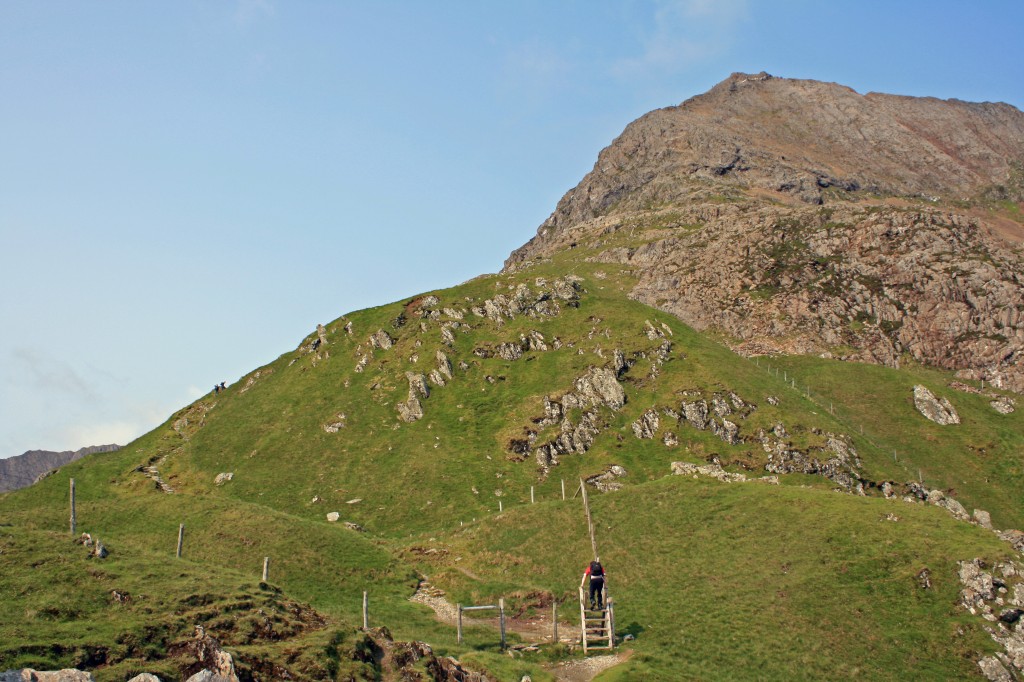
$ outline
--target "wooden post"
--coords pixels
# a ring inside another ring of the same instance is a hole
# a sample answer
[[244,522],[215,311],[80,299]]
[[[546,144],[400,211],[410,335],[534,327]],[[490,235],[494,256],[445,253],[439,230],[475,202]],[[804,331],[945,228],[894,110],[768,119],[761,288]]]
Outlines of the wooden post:
[[181,558],[182,554],[183,541],[183,537],[184,529],[185,525],[183,523],[179,525],[179,529],[178,534],[176,554],[176,558]]
[[609,637],[609,644],[610,648],[614,648],[615,644],[615,634],[614,611],[613,603],[611,599],[607,599],[605,604],[607,611],[607,622]]
[[530,486],[531,498],[531,504],[535,504],[534,486]]
[[75,497],[75,481],[72,477],[70,480],[70,532],[73,538],[76,533],[76,520]]
[[581,623],[581,634],[583,653],[586,654],[588,649],[586,620],[586,616],[584,602],[584,590],[582,586],[579,586],[579,593],[580,621]]
[[503,510],[503,505],[501,500],[499,500],[499,512],[500,514]]
[[461,604],[458,604],[457,607],[458,616],[457,617],[457,641],[460,646],[463,642],[463,627],[462,616],[463,608]]
[[581,477],[580,481],[584,505],[590,538],[592,546],[594,560],[596,561],[598,556],[594,527],[591,516],[589,505],[589,500],[583,479]]
[[552,641],[555,645],[559,642],[558,627],[558,603],[553,601],[552,610]]
[[262,582],[266,583],[268,581],[269,571],[269,564],[270,560],[269,556],[264,558],[262,573]]
[[[363,630],[369,630],[368,619],[368,591],[363,591],[362,611],[363,623]],[[461,615],[461,608],[460,610],[460,617]]]
[[561,479],[561,494],[563,502],[566,498],[565,488],[565,484],[564,479]]
[[500,628],[501,646],[501,650],[504,651],[506,647],[505,618],[504,603],[504,599],[503,597],[499,599],[499,612]]

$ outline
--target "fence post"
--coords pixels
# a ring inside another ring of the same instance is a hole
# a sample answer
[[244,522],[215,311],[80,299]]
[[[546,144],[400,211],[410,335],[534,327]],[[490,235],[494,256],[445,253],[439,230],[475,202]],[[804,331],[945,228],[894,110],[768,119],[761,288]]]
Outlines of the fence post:
[[505,622],[504,599],[503,597],[499,599],[499,614],[500,624],[501,646],[501,650],[504,651],[506,647]]
[[534,486],[531,485],[530,489],[531,497],[531,504],[535,504]]
[[[369,630],[368,621],[368,592],[364,590],[363,593],[362,609],[363,623],[363,630]],[[461,623],[461,606],[460,608],[460,625]]]
[[185,525],[183,523],[179,525],[179,529],[178,534],[176,554],[176,558],[181,558],[182,554],[183,540],[183,534]]
[[559,642],[558,629],[558,603],[553,601],[552,608],[552,626],[553,632],[552,637],[552,641],[555,645]]
[[460,646],[463,642],[463,623],[462,618],[463,608],[461,604],[458,604],[457,607],[458,616],[457,617],[457,641]]
[[73,537],[76,533],[76,521],[75,498],[75,481],[72,477],[70,480],[70,532]]
[[499,500],[499,512],[500,514],[503,510],[503,505],[501,500]]
[[270,557],[264,557],[263,567],[262,572],[262,582],[266,583],[268,581]]
[[561,494],[563,502],[566,498],[565,487],[564,479],[561,479]]

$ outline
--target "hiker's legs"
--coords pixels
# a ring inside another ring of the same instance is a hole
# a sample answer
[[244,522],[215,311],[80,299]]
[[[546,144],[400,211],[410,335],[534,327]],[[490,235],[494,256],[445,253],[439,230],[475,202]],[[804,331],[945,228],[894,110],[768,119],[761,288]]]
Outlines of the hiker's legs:
[[590,582],[589,593],[590,601],[592,606],[595,605],[595,594],[596,596],[596,604],[599,609],[603,603],[603,586],[604,582],[602,578],[591,578]]

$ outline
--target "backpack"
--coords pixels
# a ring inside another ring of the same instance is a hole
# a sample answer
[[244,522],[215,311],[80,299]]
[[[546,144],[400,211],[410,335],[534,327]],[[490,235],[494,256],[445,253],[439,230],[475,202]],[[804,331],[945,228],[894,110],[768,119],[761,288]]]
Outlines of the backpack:
[[602,565],[598,561],[593,561],[590,565],[590,575],[593,579],[594,577],[603,578],[604,573]]

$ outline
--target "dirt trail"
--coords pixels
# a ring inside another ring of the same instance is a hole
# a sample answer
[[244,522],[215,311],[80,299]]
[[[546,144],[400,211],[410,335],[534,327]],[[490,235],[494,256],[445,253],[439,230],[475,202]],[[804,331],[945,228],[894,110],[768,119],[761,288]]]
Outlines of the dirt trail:
[[[548,670],[561,682],[589,682],[599,673],[628,659],[630,652],[621,652],[615,654],[596,656],[549,666]],[[552,629],[550,613],[526,619],[512,618],[506,615],[506,631],[518,634],[530,645],[544,644],[552,642]],[[410,600],[431,607],[440,621],[455,626],[458,618],[458,608],[446,600],[443,591],[423,580]],[[558,631],[560,643],[572,645],[579,642],[580,631],[578,626],[572,626],[560,621]],[[486,626],[499,629],[499,618],[471,618],[463,615],[463,626]]]

